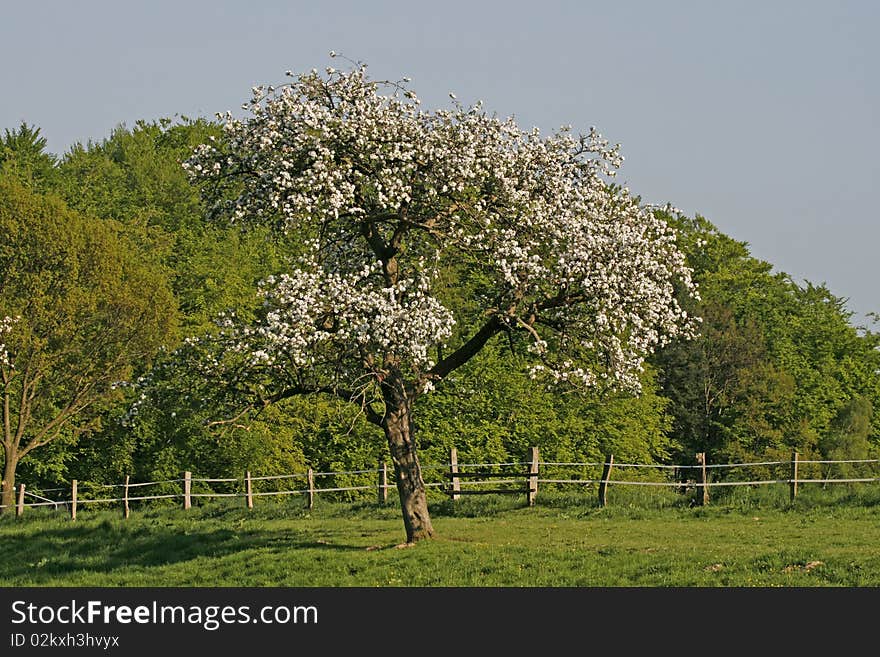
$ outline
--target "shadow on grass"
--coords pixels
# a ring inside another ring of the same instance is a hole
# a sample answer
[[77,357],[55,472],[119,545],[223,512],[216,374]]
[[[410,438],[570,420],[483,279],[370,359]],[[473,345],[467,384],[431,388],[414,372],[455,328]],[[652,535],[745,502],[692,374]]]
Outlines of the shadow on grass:
[[[22,532],[9,532],[16,526],[5,523],[0,528],[0,552],[6,556],[0,562],[0,581],[45,580],[79,571],[109,574],[117,570],[149,569],[174,565],[203,558],[216,559],[248,552],[274,552],[312,550],[326,553],[363,552],[366,545],[356,545],[343,541],[351,532],[321,529],[320,533],[294,530],[289,528],[265,529],[256,522],[225,528],[214,522],[188,518],[182,522],[177,518],[148,518],[126,521],[94,518],[68,526],[58,526],[60,520],[21,523]],[[393,548],[390,542],[371,549]]]

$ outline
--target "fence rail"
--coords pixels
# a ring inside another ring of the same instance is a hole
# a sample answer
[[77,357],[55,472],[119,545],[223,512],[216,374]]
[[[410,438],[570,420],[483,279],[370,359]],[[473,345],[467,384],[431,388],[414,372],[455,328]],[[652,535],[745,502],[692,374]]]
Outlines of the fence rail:
[[[424,482],[426,489],[437,489],[455,501],[463,495],[484,494],[502,494],[525,495],[529,505],[535,504],[539,485],[572,486],[597,486],[600,507],[607,505],[608,488],[620,486],[664,487],[697,491],[700,503],[708,503],[710,489],[718,487],[755,486],[787,484],[790,488],[790,498],[794,501],[800,484],[879,483],[880,476],[806,477],[800,466],[864,465],[880,463],[880,459],[822,460],[802,460],[796,451],[789,460],[709,464],[704,453],[696,454],[696,464],[666,464],[616,463],[611,453],[601,462],[540,461],[537,447],[532,447],[527,461],[491,463],[458,463],[456,448],[450,449],[449,462],[422,466],[425,473],[440,472],[439,481],[429,480]],[[310,468],[303,472],[273,475],[254,476],[248,471],[241,477],[194,477],[188,470],[182,478],[142,482],[106,483],[73,480],[69,487],[28,490],[25,484],[19,484],[16,504],[0,505],[0,509],[14,507],[17,516],[21,516],[26,507],[64,506],[75,521],[78,505],[120,504],[125,518],[129,518],[131,502],[177,499],[182,500],[184,509],[191,508],[193,499],[214,498],[245,498],[247,508],[254,508],[254,498],[291,495],[306,495],[308,507],[312,508],[316,494],[376,490],[379,505],[387,503],[389,490],[397,487],[384,461],[380,461],[377,468],[339,471],[315,471]],[[788,475],[745,480],[712,479],[709,474],[735,468],[785,468]],[[335,485],[320,487],[315,484],[316,478],[337,477],[341,475],[373,477],[374,483],[347,486]],[[667,473],[665,480],[629,478],[616,479],[611,474],[625,469],[640,471],[651,469]],[[289,489],[254,491],[255,482],[280,482],[291,479],[304,480],[307,485]],[[129,489],[181,484],[178,492],[130,496]],[[552,476],[553,471],[572,468],[591,469],[599,476]],[[110,488],[123,488],[122,497],[99,495],[95,497],[83,496],[83,489],[95,491]],[[193,483],[201,486],[209,484],[233,485],[235,490],[193,490]],[[71,493],[53,500],[49,493]]]

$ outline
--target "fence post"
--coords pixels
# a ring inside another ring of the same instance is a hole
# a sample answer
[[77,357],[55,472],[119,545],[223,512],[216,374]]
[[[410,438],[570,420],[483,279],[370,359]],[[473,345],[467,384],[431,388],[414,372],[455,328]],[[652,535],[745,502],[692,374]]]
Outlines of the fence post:
[[71,501],[70,514],[71,520],[76,520],[77,507],[78,493],[78,482],[75,478],[71,483]]
[[130,514],[129,499],[129,491],[130,475],[126,475],[124,483],[124,493],[123,516],[124,519],[128,519]]
[[20,484],[19,489],[19,493],[16,508],[16,516],[19,517],[23,516],[24,504],[25,488],[25,484]]
[[184,509],[191,509],[191,482],[192,476],[190,471],[184,471]]
[[252,509],[254,505],[252,486],[251,474],[249,470],[245,474],[246,498],[246,505],[248,509]]
[[528,480],[527,500],[529,506],[534,506],[535,504],[538,487],[539,459],[539,448],[533,445],[530,449],[529,475]]
[[387,503],[387,467],[384,461],[380,459],[378,466],[379,473],[378,474],[378,503],[380,506]]
[[450,450],[450,467],[452,495],[451,496],[452,500],[456,500],[460,498],[460,492],[461,488],[460,483],[460,478],[457,476],[459,472],[457,457],[457,449],[453,446]]
[[709,494],[707,478],[706,460],[706,456],[705,452],[701,452],[696,455],[697,464],[700,465],[700,488],[703,490],[700,497],[701,505],[707,505],[709,501]]
[[308,508],[312,510],[314,503],[315,488],[314,485],[314,473],[312,468],[309,468],[307,473],[308,487]]
[[793,502],[797,494],[798,464],[799,455],[797,451],[793,451],[791,455],[791,469],[790,492],[790,501]]
[[613,454],[607,455],[604,463],[603,470],[598,492],[599,500],[599,506],[604,508],[607,504],[607,489],[613,464]]

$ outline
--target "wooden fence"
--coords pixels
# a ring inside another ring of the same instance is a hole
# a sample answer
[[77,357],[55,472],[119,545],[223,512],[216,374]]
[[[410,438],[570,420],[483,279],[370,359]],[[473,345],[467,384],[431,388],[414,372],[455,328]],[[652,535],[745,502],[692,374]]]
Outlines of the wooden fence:
[[[540,484],[596,490],[599,506],[607,506],[609,488],[619,486],[646,486],[669,487],[682,492],[693,490],[699,503],[708,504],[712,487],[740,486],[787,485],[791,501],[795,499],[801,484],[880,483],[880,476],[840,477],[804,476],[805,468],[827,472],[835,465],[878,464],[880,459],[840,460],[802,460],[797,452],[792,452],[790,460],[725,464],[708,464],[704,453],[696,454],[695,463],[685,465],[618,463],[610,453],[602,462],[553,462],[540,460],[538,448],[531,447],[527,461],[498,463],[460,463],[455,448],[451,449],[448,463],[422,466],[426,489],[436,489],[456,501],[464,495],[484,494],[523,495],[528,505],[535,505]],[[111,505],[118,504],[124,518],[130,517],[131,503],[177,498],[185,509],[191,509],[194,500],[201,498],[243,498],[246,508],[253,509],[257,497],[302,495],[311,509],[318,494],[374,490],[379,506],[388,503],[388,490],[396,487],[393,474],[381,460],[375,469],[315,472],[311,467],[304,472],[278,475],[254,476],[248,471],[241,478],[200,478],[187,471],[178,479],[132,483],[128,475],[121,484],[99,484],[74,480],[64,487],[31,491],[23,484],[19,484],[14,513],[20,517],[26,507],[64,507],[74,521],[79,507],[95,504]],[[736,468],[783,472],[787,475],[744,480],[730,479],[719,474]],[[351,486],[318,486],[316,482],[328,477],[348,477],[373,478],[373,483]],[[294,480],[303,483],[297,487],[257,491],[256,487],[266,482],[277,484]],[[177,488],[174,492],[138,494],[145,487]],[[627,471],[655,474],[619,478],[619,473]],[[90,495],[82,496],[83,484],[87,484]],[[107,496],[94,493],[107,490]],[[115,489],[119,495],[108,494]],[[225,486],[228,490],[214,490]]]

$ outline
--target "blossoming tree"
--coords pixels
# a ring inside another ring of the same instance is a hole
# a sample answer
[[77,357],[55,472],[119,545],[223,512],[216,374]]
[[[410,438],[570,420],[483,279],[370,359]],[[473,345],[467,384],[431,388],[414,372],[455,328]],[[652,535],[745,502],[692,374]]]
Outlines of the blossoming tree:
[[293,231],[304,245],[288,272],[261,282],[263,313],[255,323],[225,318],[225,353],[217,362],[228,381],[248,386],[250,406],[257,407],[297,395],[325,393],[359,404],[368,420],[383,430],[393,462],[408,543],[433,536],[416,447],[412,412],[416,403],[499,334],[528,347],[532,377],[546,383],[584,387],[607,385],[637,390],[643,358],[659,344],[690,329],[690,320],[675,301],[674,289],[693,290],[689,271],[675,243],[675,234],[654,212],[611,181],[623,158],[594,129],[575,137],[567,127],[550,136],[520,129],[513,120],[489,115],[478,104],[467,108],[453,98],[451,109],[424,111],[407,81],[382,82],[371,79],[362,64],[348,71],[310,71],[278,87],[255,86],[244,120],[224,115],[224,138],[201,146],[184,166],[204,191],[212,211],[235,222],[269,224],[282,233]]

